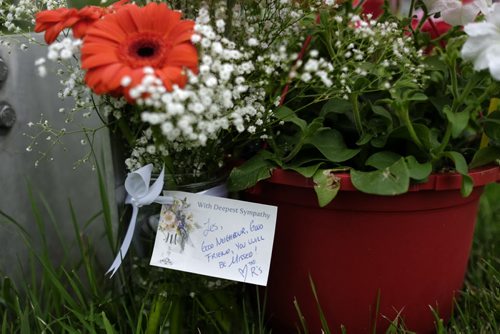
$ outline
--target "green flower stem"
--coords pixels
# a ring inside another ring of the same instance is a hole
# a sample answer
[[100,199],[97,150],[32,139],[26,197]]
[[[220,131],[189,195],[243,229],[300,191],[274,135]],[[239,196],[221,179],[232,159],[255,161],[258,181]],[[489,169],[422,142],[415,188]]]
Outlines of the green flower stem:
[[120,130],[123,136],[126,140],[130,147],[134,147],[135,145],[135,140],[134,136],[131,131],[128,125],[125,121],[124,118],[120,118],[117,123]]
[[450,65],[450,77],[452,86],[451,87],[452,93],[455,101],[456,100],[459,98],[458,85],[456,70],[456,59],[453,59],[451,64]]
[[433,153],[433,158],[438,157],[440,156],[447,146],[451,137],[452,127],[451,123],[449,122],[448,121],[447,126],[442,141],[439,147]]
[[[321,20],[321,18],[319,22],[324,28],[323,37],[323,41],[327,49],[329,54],[332,59],[336,57],[336,53],[332,45],[333,38],[332,37],[331,27],[328,24],[328,19],[325,19]],[[320,17],[323,16],[324,11],[320,12]]]
[[360,111],[359,109],[358,98],[357,94],[352,94],[351,96],[351,100],[353,108],[353,113],[355,124],[357,130],[359,135],[362,136],[364,133],[361,117]]
[[301,138],[299,142],[293,149],[283,160],[284,162],[288,162],[294,158],[300,151],[301,150],[304,143],[304,138]]
[[91,98],[92,104],[95,111],[102,123],[106,126],[108,126],[108,124],[104,117],[101,114],[99,109],[94,99],[94,95],[92,93]]
[[[415,0],[411,0],[410,6],[409,9],[408,17],[411,18],[413,17],[413,10],[415,6]],[[426,8],[425,9],[426,11]]]
[[[472,79],[467,82],[467,84],[460,95],[453,101],[452,108],[452,112],[458,112],[458,108],[460,107],[467,97],[472,89],[476,88],[481,81],[482,80],[482,76],[476,74]],[[484,94],[480,96],[479,100],[481,101],[491,94],[491,93],[495,91],[496,90],[491,91],[487,89]]]
[[410,136],[415,144],[423,151],[425,151],[425,147],[420,140],[414,128],[411,120],[409,115],[409,111],[407,107],[401,106],[398,111],[401,119],[403,123],[407,128],[409,132]]

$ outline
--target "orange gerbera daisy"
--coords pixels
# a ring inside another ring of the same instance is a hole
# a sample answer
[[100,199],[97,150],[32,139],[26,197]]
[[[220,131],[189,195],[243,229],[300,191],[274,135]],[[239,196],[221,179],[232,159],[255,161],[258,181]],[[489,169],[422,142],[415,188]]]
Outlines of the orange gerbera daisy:
[[102,17],[118,9],[129,0],[120,0],[120,1],[108,7],[91,6],[87,6],[79,10],[72,8],[61,8],[54,10],[48,10],[39,12],[35,14],[36,23],[35,24],[35,32],[41,32],[45,31],[45,40],[47,44],[53,43],[61,32],[63,30],[67,28],[72,28],[73,34],[76,38],[83,38],[87,29],[94,23]]
[[198,57],[197,50],[190,40],[193,34],[194,22],[189,20],[181,20],[181,12],[171,10],[163,3],[150,3],[143,7],[139,7],[133,4],[123,6],[121,10],[106,16],[90,28],[86,34],[81,52],[81,60],[82,68],[87,70],[85,82],[96,94],[103,94],[107,93],[125,95],[129,100],[128,91],[121,86],[121,82],[124,77],[129,77],[132,81],[127,87],[132,87],[141,83],[144,73],[144,67],[151,67],[158,78],[162,80],[163,84],[168,91],[172,90],[174,84],[182,87],[187,83],[187,79],[184,68],[188,68],[197,74]]

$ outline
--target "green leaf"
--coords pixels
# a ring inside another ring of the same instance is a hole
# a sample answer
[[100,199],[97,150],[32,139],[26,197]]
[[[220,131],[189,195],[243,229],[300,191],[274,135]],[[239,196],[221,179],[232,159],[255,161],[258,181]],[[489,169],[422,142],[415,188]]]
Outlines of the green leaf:
[[464,157],[461,153],[453,151],[446,151],[448,152],[443,152],[443,155],[447,157],[453,161],[455,166],[456,171],[461,174],[464,175],[468,174],[468,168],[467,163]]
[[328,160],[322,156],[318,155],[316,151],[315,150],[311,148],[310,150],[303,150],[297,154],[291,162],[283,166],[282,167],[290,169],[291,168],[302,167],[308,165],[312,165],[310,164],[315,163],[324,162]]
[[102,319],[104,324],[104,328],[105,328],[107,334],[111,334],[115,333],[115,331],[113,327],[107,317],[104,311],[102,312],[101,313]]
[[311,121],[304,132],[304,138],[310,137],[314,135],[315,135],[315,133],[323,127],[324,118],[322,117],[317,117]]
[[409,156],[405,158],[411,178],[415,180],[423,180],[427,178],[432,172],[432,163],[428,161],[424,163],[419,163],[416,159],[416,158],[412,156]]
[[410,177],[408,168],[404,158],[401,158],[392,165],[381,170],[366,172],[351,170],[351,180],[354,186],[359,190],[366,193],[380,195],[396,195],[404,193],[408,191]]
[[393,119],[391,115],[384,107],[376,105],[372,105],[371,108],[373,112],[377,115],[382,117],[387,120],[387,123],[392,129]]
[[313,177],[314,184],[314,189],[317,195],[318,199],[319,206],[323,207],[329,204],[336,196],[340,188],[340,179],[334,174],[332,169],[321,169],[317,170]]
[[470,113],[467,111],[453,113],[450,107],[446,106],[445,106],[443,110],[448,120],[451,124],[452,126],[452,136],[453,138],[457,138],[463,131],[467,126],[470,118]]
[[356,145],[361,146],[366,144],[372,140],[373,136],[371,133],[365,132],[365,134],[364,132],[358,140],[357,139]]
[[329,100],[323,105],[323,106],[319,115],[324,117],[324,116],[330,113],[346,114],[347,113],[352,111],[352,104],[348,100],[337,98],[333,98]]
[[232,170],[229,176],[227,184],[230,191],[238,191],[246,189],[254,185],[260,181],[269,178],[271,175],[272,169],[277,165],[271,161],[274,160],[274,155],[268,151],[260,151],[259,153],[240,166]]
[[462,175],[461,195],[464,197],[465,197],[469,196],[472,192],[474,187],[474,184],[472,178],[468,175]]
[[332,162],[342,162],[350,159],[359,153],[361,149],[349,149],[345,144],[342,135],[336,130],[327,128],[323,128],[316,132],[312,137],[307,139],[305,143],[312,145],[318,149],[324,156]]
[[296,115],[295,111],[285,106],[280,106],[275,112],[276,117],[281,120],[286,122],[290,122],[296,125],[301,128],[302,131],[305,131],[307,127],[307,122]]
[[380,170],[390,166],[400,159],[401,159],[401,155],[388,151],[381,151],[383,152],[378,152],[374,154],[367,159],[365,163],[366,166],[371,166],[375,168]]
[[454,163],[456,171],[462,175],[462,180],[461,193],[464,198],[470,195],[473,189],[473,182],[472,178],[468,174],[468,168],[467,163],[465,159],[461,153],[452,151],[443,152],[443,155],[451,159]]
[[424,93],[420,92],[414,92],[414,93],[410,95],[405,99],[408,101],[424,101],[428,100],[428,98]]
[[331,330],[330,329],[324,312],[321,306],[321,303],[318,296],[317,290],[314,283],[313,279],[310,273],[309,274],[309,279],[315,302],[317,306],[318,311],[321,324],[322,330],[321,332],[325,334],[331,334]]
[[314,175],[324,162],[320,162],[320,163],[314,165],[301,167],[288,167],[285,169],[289,169],[295,171],[300,174],[307,178],[310,178],[314,176]]
[[438,95],[440,96],[434,96],[429,98],[429,100],[436,110],[445,110],[445,108],[451,108],[449,107],[451,103],[451,102],[449,98],[450,97]]
[[386,144],[389,137],[390,136],[385,135],[384,136],[380,136],[376,138],[373,138],[370,143],[373,147],[378,148],[384,148]]
[[365,89],[370,86],[371,83],[369,79],[365,77],[361,76],[356,79],[353,85],[353,90],[355,91],[359,91]]
[[[426,126],[422,124],[414,124],[414,129],[417,135],[424,146],[429,149],[434,149],[439,147],[439,142],[437,142],[432,134],[431,130]],[[407,127],[403,126],[395,129],[390,135],[391,138],[404,139],[413,142],[413,140],[410,135]]]
[[474,168],[486,165],[500,159],[500,148],[498,147],[489,146],[478,150],[475,154],[470,164],[470,168]]
[[500,111],[496,111],[490,114],[489,114],[487,118],[485,118],[485,122],[484,127],[485,132],[489,138],[495,141],[500,141]]

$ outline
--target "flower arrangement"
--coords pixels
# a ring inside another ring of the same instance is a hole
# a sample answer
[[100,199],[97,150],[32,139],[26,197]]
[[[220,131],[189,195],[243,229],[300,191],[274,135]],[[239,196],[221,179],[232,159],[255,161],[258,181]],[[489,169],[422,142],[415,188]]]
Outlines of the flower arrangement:
[[390,13],[388,2],[365,1],[373,6],[355,6],[350,2],[334,2],[318,10],[316,20],[310,20],[303,31],[309,35],[303,56],[292,69],[286,95],[281,106],[273,111],[284,125],[274,128],[267,141],[267,147],[231,173],[230,183],[233,190],[244,189],[270,176],[273,168],[289,169],[313,179],[320,206],[326,205],[336,196],[340,185],[334,172],[349,171],[354,187],[364,192],[381,195],[395,195],[407,192],[411,182],[425,182],[432,172],[456,171],[462,175],[462,193],[465,197],[472,191],[473,183],[468,174],[469,169],[497,162],[500,157],[500,149],[498,97],[500,93],[498,21],[500,17],[500,5],[477,0],[465,3],[454,0],[425,0],[411,2],[408,16]]
[[[234,160],[247,162],[230,173],[229,184],[232,190],[244,189],[269,176],[273,168],[290,169],[313,178],[322,206],[332,200],[338,189],[334,171],[349,171],[355,187],[364,192],[387,195],[407,192],[410,182],[424,182],[432,172],[454,170],[463,175],[463,195],[469,194],[473,186],[467,170],[497,161],[500,156],[498,121],[499,64],[497,22],[500,6],[480,0],[463,3],[456,0],[420,0],[411,2],[407,16],[395,12],[399,2],[363,1],[261,1],[193,2],[182,7],[161,2],[133,3],[122,0],[104,7],[88,6],[70,8],[56,1],[37,2],[38,12],[23,1],[19,16],[35,13],[35,32],[44,32],[49,48],[47,59],[66,64],[61,97],[75,98],[75,108],[69,112],[69,117],[80,110],[94,110],[126,147],[125,165],[131,171],[153,162],[156,173],[165,165],[169,185],[214,177]],[[51,139],[57,142],[64,131],[55,132],[42,120],[36,124],[52,134]],[[36,62],[40,74],[47,74],[47,60],[42,58]],[[189,180],[176,180],[173,175],[192,175]],[[16,28],[10,16],[11,31]]]
[[[238,157],[244,148],[267,138],[270,125],[278,121],[271,108],[280,95],[279,87],[283,85],[305,37],[300,33],[302,20],[310,13],[300,5],[279,1],[238,2],[224,1],[209,4],[195,1],[181,8],[162,2],[133,3],[122,0],[105,7],[87,5],[79,9],[52,2],[41,2],[47,8],[35,14],[35,32],[43,32],[48,48],[47,58],[37,60],[38,72],[45,76],[49,70],[49,60],[64,64],[66,70],[60,72],[64,86],[59,97],[75,99],[75,108],[68,112],[68,121],[81,111],[85,115],[95,112],[124,146],[126,154],[124,164],[131,171],[153,162],[156,174],[165,166],[167,183],[171,188],[178,184],[202,181],[215,177],[227,168],[228,162]],[[35,124],[50,135],[55,143],[67,133],[50,128],[45,119]],[[32,144],[37,144],[34,136]]]

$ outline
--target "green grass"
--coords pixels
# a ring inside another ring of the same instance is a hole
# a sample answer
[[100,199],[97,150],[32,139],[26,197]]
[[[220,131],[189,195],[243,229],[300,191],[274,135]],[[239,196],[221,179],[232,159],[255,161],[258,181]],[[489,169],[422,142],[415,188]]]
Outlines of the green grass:
[[448,326],[448,332],[455,333],[469,333],[473,334],[490,333],[500,333],[500,184],[493,184],[488,186],[482,198],[471,256],[464,290],[460,296],[454,312],[454,316]]
[[[111,279],[105,276],[106,265],[100,262],[93,245],[86,236],[86,231],[94,224],[104,224],[103,244],[107,243],[115,254],[117,241],[113,234],[110,207],[102,171],[98,169],[99,186],[103,210],[85,219],[77,217],[70,201],[67,206],[71,214],[78,256],[69,250],[70,245],[58,234],[48,235],[48,231],[57,231],[57,223],[43,195],[36,195],[29,189],[33,219],[36,226],[36,235],[41,239],[41,247],[34,248],[35,243],[25,229],[12,217],[0,210],[0,224],[10,224],[17,227],[24,240],[30,254],[29,264],[19,268],[23,273],[21,281],[14,282],[10,277],[0,277],[0,333],[107,333],[235,333],[256,334],[265,332],[259,309],[254,302],[256,290],[252,286],[213,279],[186,273],[162,270],[148,266],[146,260],[136,257],[132,249],[118,273]],[[62,254],[73,254],[56,264],[49,254],[49,249],[60,249]]]
[[[272,332],[265,325],[259,294],[253,286],[239,283],[233,283],[185,273],[168,271],[148,266],[146,261],[129,254],[122,268],[113,279],[105,278],[106,264],[100,263],[93,245],[86,237],[86,230],[94,224],[105,224],[105,234],[101,242],[108,245],[114,251],[118,247],[113,231],[106,187],[100,169],[98,173],[103,210],[88,217],[76,217],[70,201],[67,205],[71,215],[79,256],[63,259],[62,264],[54,263],[48,249],[59,248],[68,254],[68,246],[59,235],[46,235],[57,224],[43,196],[35,195],[29,188],[34,222],[43,247],[34,249],[31,237],[13,218],[0,211],[0,224],[11,224],[17,226],[31,254],[29,263],[21,269],[24,273],[22,281],[13,282],[9,277],[0,278],[0,334],[15,333],[232,333],[254,334]],[[482,199],[471,259],[464,289],[456,305],[453,317],[449,324],[441,324],[437,315],[437,333],[500,333],[500,196],[500,185],[490,185]],[[396,320],[387,333],[408,333]],[[302,319],[302,323],[297,326],[297,331],[307,333],[307,319]],[[325,334],[330,332],[323,316]],[[300,315],[300,306],[296,304],[297,311]]]

